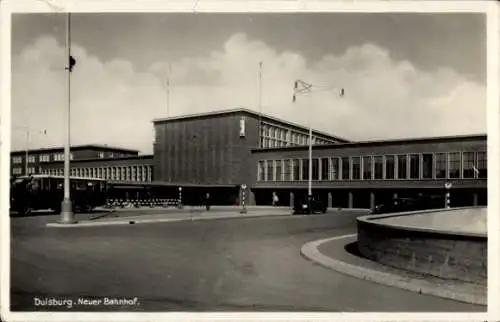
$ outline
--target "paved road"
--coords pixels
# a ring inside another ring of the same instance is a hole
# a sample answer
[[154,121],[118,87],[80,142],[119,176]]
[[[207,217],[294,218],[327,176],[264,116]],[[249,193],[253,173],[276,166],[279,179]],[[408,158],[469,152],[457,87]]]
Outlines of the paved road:
[[[12,249],[11,273],[13,310],[34,310],[34,297],[47,297],[76,300],[80,297],[137,297],[140,304],[127,306],[74,306],[72,310],[108,310],[119,309],[145,311],[330,311],[338,312],[369,311],[484,311],[484,307],[470,305],[418,294],[348,277],[316,265],[300,256],[300,248],[304,243],[318,239],[355,232],[355,214],[272,217],[117,226],[91,227],[72,229],[45,228],[44,223],[52,217],[17,218],[12,221]],[[51,310],[65,310],[65,307],[50,307]]]

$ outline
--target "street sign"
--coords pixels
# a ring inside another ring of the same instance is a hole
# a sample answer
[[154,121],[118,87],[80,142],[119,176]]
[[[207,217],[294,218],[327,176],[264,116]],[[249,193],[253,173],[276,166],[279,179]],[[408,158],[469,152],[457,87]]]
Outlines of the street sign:
[[445,185],[444,185],[446,189],[450,189],[452,187],[452,183],[445,183]]

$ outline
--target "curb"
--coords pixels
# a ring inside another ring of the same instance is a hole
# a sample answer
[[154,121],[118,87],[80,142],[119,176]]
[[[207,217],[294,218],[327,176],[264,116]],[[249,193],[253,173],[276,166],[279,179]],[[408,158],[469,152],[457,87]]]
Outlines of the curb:
[[136,219],[132,218],[129,220],[125,220],[127,219],[112,221],[92,222],[86,221],[73,224],[51,223],[47,223],[45,227],[52,228],[75,228],[86,227],[109,226],[127,225],[136,224],[143,224],[156,223],[169,222],[192,221],[211,220],[234,219],[241,219],[263,217],[275,217],[292,216],[289,214],[267,214],[261,215],[256,214],[252,215],[234,215],[215,217],[197,217],[175,218],[165,218],[143,219]]
[[339,273],[360,279],[370,281],[376,283],[399,288],[423,294],[436,296],[442,298],[478,305],[487,306],[487,296],[476,296],[465,292],[446,290],[435,284],[421,279],[409,278],[356,265],[351,264],[323,255],[317,248],[322,244],[331,241],[351,238],[357,236],[357,234],[351,234],[313,241],[302,246],[301,251],[301,255],[308,259],[325,267],[336,271]]

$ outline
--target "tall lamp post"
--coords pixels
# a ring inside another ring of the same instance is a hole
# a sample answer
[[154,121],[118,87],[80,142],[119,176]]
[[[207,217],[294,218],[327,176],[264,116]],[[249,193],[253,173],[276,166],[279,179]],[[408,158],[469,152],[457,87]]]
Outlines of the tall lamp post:
[[61,215],[60,222],[64,224],[75,224],[77,221],[72,210],[72,204],[70,194],[70,126],[71,104],[71,73],[76,61],[71,55],[71,34],[70,30],[71,24],[71,13],[68,12],[66,18],[66,57],[68,66],[65,67],[67,79],[67,108],[65,109],[66,134],[64,148],[64,197],[61,206]]
[[[312,190],[312,140],[313,136],[312,135],[311,113],[309,110],[308,115],[309,138],[308,143],[309,150],[308,173],[308,206],[309,212],[311,212]],[[304,81],[300,80],[296,80],[294,83],[293,104],[296,102],[296,95],[309,94],[313,92],[313,85]],[[340,96],[344,97],[344,89],[342,88],[340,92]]]

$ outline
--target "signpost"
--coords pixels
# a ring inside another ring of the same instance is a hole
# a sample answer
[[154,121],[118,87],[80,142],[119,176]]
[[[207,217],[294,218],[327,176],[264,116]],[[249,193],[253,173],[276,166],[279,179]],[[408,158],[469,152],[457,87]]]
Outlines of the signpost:
[[445,206],[448,210],[450,207],[450,190],[452,186],[452,183],[445,183],[444,186],[446,190],[445,199]]
[[178,207],[180,209],[182,209],[182,187],[177,188],[179,189]]
[[240,213],[243,214],[247,213],[247,210],[245,204],[245,196],[246,188],[247,188],[246,184],[242,184],[241,186],[242,204],[242,211],[241,209]]

